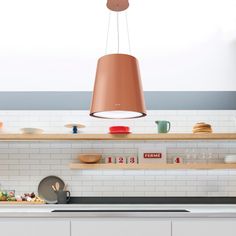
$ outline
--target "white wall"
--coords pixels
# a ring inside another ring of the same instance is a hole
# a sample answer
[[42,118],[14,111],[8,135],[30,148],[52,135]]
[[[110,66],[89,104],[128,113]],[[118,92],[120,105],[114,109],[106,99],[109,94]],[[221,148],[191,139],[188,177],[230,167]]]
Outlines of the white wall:
[[[109,142],[89,141],[77,142],[70,141],[66,142],[8,142],[0,143],[0,190],[16,190],[17,195],[26,192],[37,192],[37,187],[41,179],[50,175],[55,175],[60,177],[68,184],[73,196],[236,196],[236,170],[141,170],[69,170],[69,163],[76,161],[76,157],[81,153],[85,153],[98,152],[104,155],[123,156],[127,157],[130,155],[137,154],[138,148],[148,144],[145,142]],[[172,163],[173,157],[180,156],[186,158],[186,151],[190,152],[194,151],[197,158],[193,157],[187,162],[207,162],[202,159],[203,154],[210,153],[212,158],[209,161],[218,163],[223,161],[224,155],[236,153],[236,142],[217,142],[162,142],[161,144],[167,147],[167,152],[168,162]],[[158,142],[148,142],[149,147],[154,148]]]
[[2,132],[12,133],[16,133],[20,132],[20,129],[26,127],[38,127],[44,129],[44,133],[71,133],[70,129],[64,127],[65,124],[78,122],[83,124],[87,127],[80,129],[80,133],[107,133],[110,126],[115,125],[125,125],[130,127],[131,132],[136,133],[157,133],[157,127],[155,123],[156,120],[169,120],[171,123],[170,133],[192,133],[192,128],[195,123],[203,121],[212,125],[213,132],[219,133],[236,132],[236,110],[224,110],[220,111],[216,110],[171,110],[147,110],[147,116],[139,119],[100,119],[91,117],[88,110],[70,111],[15,111],[1,111],[0,113],[0,119],[4,124]]
[[[0,67],[1,91],[20,91],[43,90],[69,91],[73,90],[80,91],[89,91],[93,90],[93,84],[97,59],[104,54],[108,15],[108,11],[105,6],[106,0],[89,1],[75,0],[64,1],[60,0],[44,0],[40,1],[22,0],[0,0]],[[178,1],[172,0],[163,1],[159,0],[151,0],[147,1],[137,0],[131,2],[128,12],[131,40],[132,52],[140,60],[144,90],[178,90],[236,90],[235,80],[236,76],[236,2],[232,0],[182,0]],[[109,52],[115,47],[114,30],[115,16],[112,14],[109,48]],[[124,29],[121,33],[122,48],[127,52],[127,45]],[[124,27],[124,14],[121,14],[121,27]]]
[[[163,170],[139,170],[135,171],[125,170],[70,170],[68,165],[81,153],[100,153],[104,156],[108,154],[113,156],[122,155],[126,157],[131,154],[137,155],[139,148],[148,145],[152,149],[161,142],[155,141],[79,141],[67,141],[61,142],[55,141],[0,142],[0,189],[14,189],[20,194],[33,191],[37,192],[37,186],[41,179],[49,175],[58,175],[68,184],[73,196],[236,196],[236,170],[181,170],[177,171]],[[173,126],[170,132],[190,132],[194,123],[198,121],[204,121],[212,124],[214,132],[236,132],[236,111],[148,111],[148,116],[142,119],[122,121],[117,120],[106,121],[89,117],[87,111],[0,111],[0,116],[4,124],[6,132],[18,132],[21,127],[41,127],[47,132],[64,133],[70,131],[62,126],[68,122],[82,122],[88,126],[82,132],[91,133],[107,133],[109,126],[117,124],[130,125],[132,132],[156,133],[156,126],[154,121],[158,119],[165,119],[170,120]],[[236,141],[174,141],[166,142],[162,141],[161,145],[167,148],[167,162],[172,163],[174,157],[178,156],[183,157],[185,162],[223,162],[225,154],[236,154]]]

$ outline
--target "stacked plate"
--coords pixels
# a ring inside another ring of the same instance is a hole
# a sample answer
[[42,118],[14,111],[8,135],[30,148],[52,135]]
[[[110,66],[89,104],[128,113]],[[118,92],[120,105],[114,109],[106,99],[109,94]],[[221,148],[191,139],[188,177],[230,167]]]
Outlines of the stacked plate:
[[48,176],[41,180],[38,186],[38,194],[40,197],[40,198],[44,199],[46,203],[53,204],[57,203],[57,195],[55,191],[53,190],[52,185],[55,185],[58,181],[59,185],[59,189],[62,190],[63,190],[65,185],[64,181],[60,178],[56,176]]
[[43,133],[43,129],[35,128],[22,128],[21,131],[23,134],[39,134]]
[[207,124],[203,122],[198,122],[200,123],[196,123],[194,126],[192,131],[196,134],[197,133],[212,133],[212,128],[210,124]]
[[131,132],[130,133],[130,128],[127,126],[111,126],[109,129],[109,133],[112,134],[130,134]]

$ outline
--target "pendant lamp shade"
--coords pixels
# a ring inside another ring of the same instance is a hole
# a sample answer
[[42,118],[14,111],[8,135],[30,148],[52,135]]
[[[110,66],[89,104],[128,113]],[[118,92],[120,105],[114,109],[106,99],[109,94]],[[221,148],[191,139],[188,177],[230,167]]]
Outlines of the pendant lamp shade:
[[110,54],[102,57],[98,60],[96,75],[91,106],[90,113],[91,116],[102,118],[116,118],[120,119],[131,118],[137,118],[141,117],[146,116],[146,112],[141,81],[138,62],[136,58],[130,55],[124,54]]

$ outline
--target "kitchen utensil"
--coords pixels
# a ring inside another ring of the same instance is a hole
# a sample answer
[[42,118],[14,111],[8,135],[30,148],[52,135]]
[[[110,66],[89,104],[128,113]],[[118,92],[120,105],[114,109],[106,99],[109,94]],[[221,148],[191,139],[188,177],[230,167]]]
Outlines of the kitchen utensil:
[[69,202],[70,198],[70,192],[68,191],[59,190],[57,193],[57,203],[60,204],[65,204]]
[[226,155],[224,159],[224,162],[227,163],[236,163],[236,155]]
[[43,129],[35,128],[22,128],[21,131],[23,134],[39,134],[43,133],[44,130]]
[[52,189],[56,192],[57,191],[54,185],[52,185]]
[[80,154],[79,157],[78,157],[81,162],[86,163],[95,163],[99,162],[102,157],[102,155],[100,154]]
[[169,132],[171,127],[171,123],[169,121],[161,120],[157,121],[159,120],[155,121],[155,122],[157,125],[158,133],[167,133]]
[[77,134],[78,133],[78,129],[80,128],[84,128],[86,126],[84,125],[76,123],[78,124],[74,123],[71,123],[73,124],[66,124],[65,127],[68,128],[72,128],[72,132],[73,134]]
[[57,203],[57,195],[55,191],[53,190],[52,185],[54,185],[58,182],[60,187],[59,190],[61,190],[64,188],[65,184],[63,180],[56,176],[48,176],[41,180],[38,186],[38,195],[43,199],[44,199],[46,203],[52,203],[50,204]]
[[12,205],[36,205],[45,204],[45,202],[41,201],[38,202],[34,201],[0,201],[0,206],[1,204],[5,205],[3,204]]
[[56,187],[56,191],[59,191],[60,187],[60,186],[59,182],[56,182],[55,187]]

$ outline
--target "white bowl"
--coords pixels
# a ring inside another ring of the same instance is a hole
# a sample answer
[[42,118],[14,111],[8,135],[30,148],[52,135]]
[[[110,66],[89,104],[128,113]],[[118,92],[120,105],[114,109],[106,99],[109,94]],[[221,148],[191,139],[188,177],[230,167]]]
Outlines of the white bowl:
[[227,163],[236,163],[236,155],[227,155],[226,157],[225,155],[224,162]]
[[39,134],[43,133],[43,129],[35,128],[22,128],[21,131],[23,134]]

